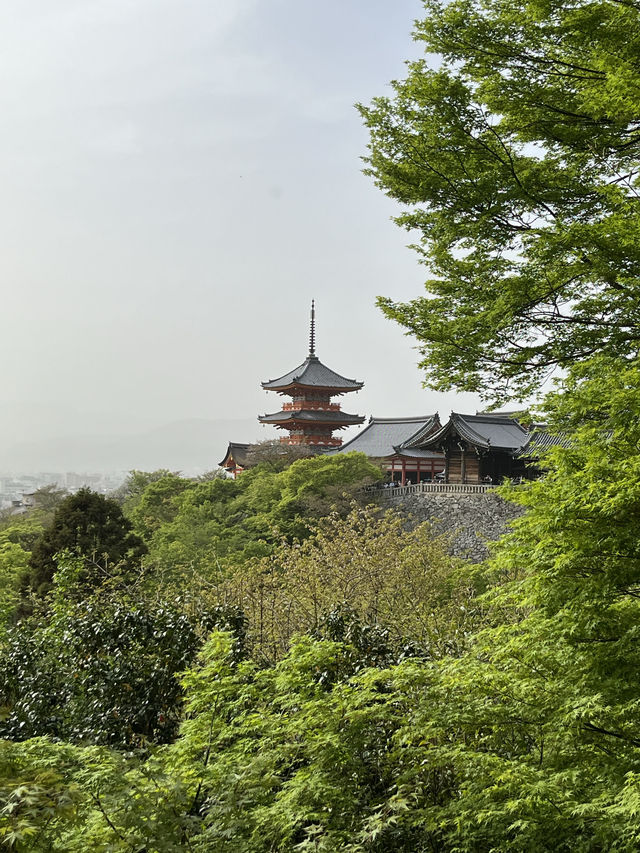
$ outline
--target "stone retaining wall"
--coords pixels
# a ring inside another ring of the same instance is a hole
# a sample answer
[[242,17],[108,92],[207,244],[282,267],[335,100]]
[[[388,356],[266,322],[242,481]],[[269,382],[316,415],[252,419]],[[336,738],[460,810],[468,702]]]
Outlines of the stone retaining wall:
[[509,522],[523,513],[523,508],[506,501],[491,491],[483,494],[472,494],[422,493],[403,495],[386,499],[383,505],[396,510],[414,523],[429,521],[437,534],[444,534],[450,537],[450,553],[477,562],[483,561],[488,555],[487,541],[495,540],[508,530]]

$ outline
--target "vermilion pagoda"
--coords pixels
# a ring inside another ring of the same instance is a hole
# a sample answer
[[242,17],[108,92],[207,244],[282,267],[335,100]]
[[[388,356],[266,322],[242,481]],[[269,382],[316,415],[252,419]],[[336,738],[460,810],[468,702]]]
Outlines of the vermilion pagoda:
[[324,365],[315,354],[315,307],[312,301],[309,352],[305,362],[280,378],[261,383],[263,388],[292,398],[292,402],[284,403],[280,412],[260,416],[258,421],[288,431],[289,435],[279,439],[284,444],[306,445],[320,449],[327,447],[339,447],[343,439],[333,436],[333,431],[364,422],[364,416],[349,414],[342,411],[339,403],[331,403],[331,398],[362,389],[364,383],[343,377]]

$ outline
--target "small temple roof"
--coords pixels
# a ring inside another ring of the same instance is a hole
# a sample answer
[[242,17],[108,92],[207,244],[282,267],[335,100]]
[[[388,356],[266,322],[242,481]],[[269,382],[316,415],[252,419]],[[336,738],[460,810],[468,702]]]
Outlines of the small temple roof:
[[247,454],[252,444],[229,442],[225,457],[219,464],[219,467],[225,468],[230,467],[230,463],[233,462],[237,465],[243,468],[247,466]]
[[425,416],[402,418],[377,418],[371,417],[368,424],[354,438],[347,442],[338,450],[331,453],[361,452],[372,458],[383,458],[397,454],[423,456],[423,451],[404,450],[404,446],[417,434],[423,434],[440,426],[438,414]]
[[451,435],[457,435],[473,446],[484,449],[518,451],[525,445],[529,437],[529,433],[513,418],[507,415],[492,414],[468,415],[452,412],[449,420],[441,429],[426,437],[419,443],[422,448],[437,448],[443,440]]
[[521,457],[536,459],[551,447],[558,446],[568,449],[571,445],[571,436],[563,432],[554,434],[542,427],[537,427],[530,434],[528,440],[520,450],[518,455]]
[[422,426],[399,446],[404,454],[407,455],[409,450],[419,448],[426,438],[441,429],[441,424],[438,412],[424,420]]
[[327,367],[314,355],[309,355],[304,362],[293,370],[277,379],[267,381],[262,383],[262,387],[266,390],[274,390],[278,391],[287,389],[297,385],[306,387],[322,389],[331,389],[337,393],[358,390],[362,388],[364,383],[344,377]]
[[364,416],[348,414],[339,410],[335,411],[309,410],[288,410],[270,414],[259,416],[258,420],[263,423],[284,424],[291,424],[297,422],[303,422],[344,425],[345,426],[364,422]]
[[436,459],[440,460],[444,458],[443,454],[441,452],[427,449],[408,447],[404,445],[401,445],[394,448],[396,454],[402,457],[420,459]]

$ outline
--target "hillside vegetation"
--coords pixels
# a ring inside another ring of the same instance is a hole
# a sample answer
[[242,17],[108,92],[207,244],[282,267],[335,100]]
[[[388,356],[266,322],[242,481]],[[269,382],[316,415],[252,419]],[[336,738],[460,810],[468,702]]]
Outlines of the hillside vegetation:
[[[3,837],[15,850],[233,850],[632,850],[637,847],[636,794],[638,767],[636,662],[640,555],[636,528],[640,502],[640,388],[638,364],[631,363],[605,384],[588,370],[548,403],[555,426],[576,436],[572,448],[551,451],[546,478],[512,490],[508,496],[528,509],[482,568],[452,559],[424,525],[409,530],[402,518],[354,503],[347,492],[376,473],[363,456],[298,461],[282,472],[256,470],[236,480],[189,481],[162,472],[124,500],[125,509],[147,548],[135,578],[114,569],[87,586],[86,555],[71,549],[59,555],[51,592],[32,601],[32,614],[5,622],[1,667]],[[7,525],[1,535],[19,554],[12,568],[22,573],[38,518]],[[345,496],[332,505],[331,496],[342,480]]]
[[17,853],[457,853],[633,853],[640,848],[640,307],[640,86],[640,8],[631,0],[425,0],[425,18],[416,24],[416,37],[439,62],[413,61],[391,94],[360,108],[372,136],[367,171],[402,208],[398,222],[411,231],[429,275],[426,295],[404,304],[382,299],[382,308],[417,338],[428,384],[483,392],[495,403],[539,391],[555,367],[560,377],[536,415],[571,440],[539,460],[545,476],[501,493],[525,509],[482,566],[451,558],[429,529],[362,503],[361,487],[381,473],[360,454],[300,459],[286,466],[266,460],[234,481],[215,476],[191,481],[168,471],[133,473],[117,502],[87,494],[3,523],[0,534],[0,843]]

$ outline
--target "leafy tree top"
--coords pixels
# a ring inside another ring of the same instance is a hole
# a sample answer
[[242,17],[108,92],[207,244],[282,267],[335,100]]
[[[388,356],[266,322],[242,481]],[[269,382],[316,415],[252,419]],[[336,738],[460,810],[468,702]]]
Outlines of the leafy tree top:
[[56,570],[55,556],[64,551],[81,556],[85,567],[84,580],[92,585],[101,583],[115,571],[119,574],[125,573],[137,566],[146,549],[141,539],[132,532],[132,526],[117,503],[84,487],[61,502],[56,510],[51,524],[35,544],[30,560],[30,569],[23,579],[23,588],[42,594],[49,589]]
[[429,384],[435,388],[480,391],[495,400],[528,395],[556,366],[565,367],[596,352],[623,355],[636,353],[640,334],[640,214],[638,204],[640,153],[640,10],[637,3],[540,0],[425,0],[426,18],[416,24],[415,37],[437,60],[412,62],[405,80],[393,83],[394,95],[360,108],[371,137],[367,171],[384,191],[404,207],[396,222],[418,236],[416,248],[429,273],[426,296],[404,304],[382,297],[381,308],[418,339]]

